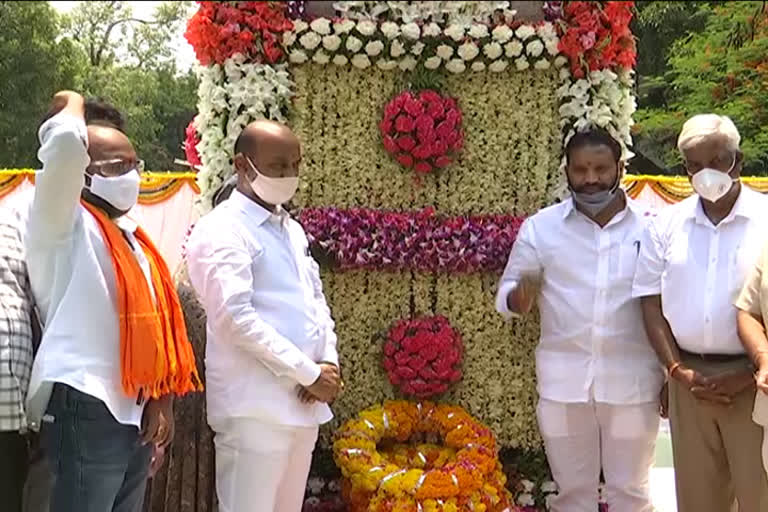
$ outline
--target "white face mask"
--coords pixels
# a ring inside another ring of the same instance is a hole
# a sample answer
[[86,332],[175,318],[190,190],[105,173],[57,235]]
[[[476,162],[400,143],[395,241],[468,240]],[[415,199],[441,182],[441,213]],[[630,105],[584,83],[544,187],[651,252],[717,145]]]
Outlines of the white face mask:
[[293,198],[298,188],[299,180],[297,176],[293,177],[273,178],[262,175],[248,157],[245,157],[249,164],[256,174],[256,176],[250,183],[255,194],[264,201],[272,205],[281,205],[289,201]]
[[89,175],[90,179],[90,185],[85,186],[91,193],[107,202],[111,206],[120,211],[128,211],[136,204],[138,199],[141,179],[138,170],[135,169],[121,175],[112,177],[105,177],[98,174]]
[[715,203],[727,194],[733,186],[733,183],[739,180],[736,178],[731,178],[730,173],[734,167],[736,161],[734,157],[734,162],[731,166],[728,171],[724,172],[716,169],[708,168],[703,168],[692,176],[691,180],[692,186],[696,193],[702,198],[710,202]]

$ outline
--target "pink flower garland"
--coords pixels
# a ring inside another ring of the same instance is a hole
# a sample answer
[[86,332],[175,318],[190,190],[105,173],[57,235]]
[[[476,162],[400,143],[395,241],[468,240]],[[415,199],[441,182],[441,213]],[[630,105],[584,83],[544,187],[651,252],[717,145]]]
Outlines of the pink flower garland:
[[183,145],[187,162],[192,166],[196,168],[202,165],[197,148],[197,146],[200,142],[200,139],[198,135],[193,121],[190,122],[185,131],[186,138]]
[[396,158],[401,165],[408,169],[412,168],[420,174],[427,174],[438,168],[444,168],[453,161],[453,155],[463,147],[464,139],[461,127],[462,123],[462,114],[455,99],[443,96],[434,90],[423,90],[418,93],[407,91],[400,93],[387,104],[384,110],[384,118],[378,123],[385,149]]
[[432,208],[416,212],[395,212],[372,209],[353,209],[345,210],[330,207],[303,209],[299,217],[313,247],[328,257],[338,270],[361,269],[398,271],[407,270],[456,273],[497,272],[503,269],[523,219],[519,217],[502,215],[445,217],[437,216]]
[[446,392],[450,386],[461,379],[462,373],[460,368],[463,351],[462,336],[453,328],[444,316],[400,320],[389,330],[388,339],[384,346],[384,354],[383,365],[387,372],[390,383],[406,395],[424,399]]

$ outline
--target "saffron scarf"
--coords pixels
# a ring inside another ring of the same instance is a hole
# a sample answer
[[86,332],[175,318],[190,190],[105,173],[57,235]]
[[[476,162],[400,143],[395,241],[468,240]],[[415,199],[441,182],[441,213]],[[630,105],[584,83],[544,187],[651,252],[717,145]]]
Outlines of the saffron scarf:
[[134,253],[119,227],[102,211],[84,201],[80,201],[85,209],[92,214],[98,224],[112,261],[117,286],[117,303],[119,318],[122,389],[127,395],[141,399],[156,398],[169,394],[182,395],[192,391],[201,391],[203,387],[197,371],[194,353],[188,339],[182,310],[172,277],[161,255],[148,236],[141,228],[137,228],[134,235],[150,264],[154,298],[144,273]]

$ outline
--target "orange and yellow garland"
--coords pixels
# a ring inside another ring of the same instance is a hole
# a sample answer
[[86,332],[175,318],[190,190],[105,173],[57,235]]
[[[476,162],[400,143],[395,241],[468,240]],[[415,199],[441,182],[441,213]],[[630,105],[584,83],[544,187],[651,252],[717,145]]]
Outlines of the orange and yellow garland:
[[[473,510],[477,512],[501,512],[514,510],[509,493],[505,488],[506,479],[497,456],[497,446],[493,433],[460,407],[426,402],[390,401],[363,411],[355,418],[347,422],[337,433],[334,445],[334,458],[344,477],[343,491],[351,512],[456,512],[460,510]],[[435,442],[408,443],[419,436]]]

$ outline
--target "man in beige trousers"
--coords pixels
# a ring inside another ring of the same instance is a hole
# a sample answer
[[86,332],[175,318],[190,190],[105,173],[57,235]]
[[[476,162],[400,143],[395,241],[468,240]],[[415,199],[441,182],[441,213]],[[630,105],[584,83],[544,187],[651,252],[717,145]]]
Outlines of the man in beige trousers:
[[668,374],[670,395],[669,411],[674,455],[678,512],[727,512],[737,498],[740,512],[768,512],[768,481],[761,462],[762,429],[752,421],[755,387],[752,364],[739,340],[734,302],[763,245],[768,201],[760,194],[742,186],[739,180],[743,157],[739,148],[740,136],[732,121],[726,117],[709,114],[692,117],[683,127],[678,142],[695,194],[689,198],[665,209],[650,223],[642,238],[632,295],[642,298],[644,322],[649,339]]

